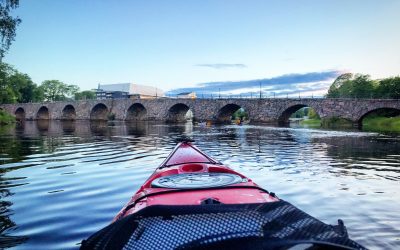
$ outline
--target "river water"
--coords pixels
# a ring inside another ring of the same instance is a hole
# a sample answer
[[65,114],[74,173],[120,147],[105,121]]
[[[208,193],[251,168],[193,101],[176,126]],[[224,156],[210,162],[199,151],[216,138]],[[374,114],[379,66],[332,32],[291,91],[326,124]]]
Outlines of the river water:
[[190,124],[174,125],[147,123],[114,123],[98,124],[86,122],[56,122],[27,122],[22,126],[0,128],[0,248],[35,249],[77,249],[82,239],[108,224],[125,203],[175,146],[175,139],[183,134],[195,138],[195,144],[218,160],[253,179],[256,183],[326,223],[335,224],[339,218],[343,219],[352,238],[370,249],[400,249],[400,136],[353,131],[331,131],[319,129],[291,128],[246,125],[240,126],[231,125],[204,127]]

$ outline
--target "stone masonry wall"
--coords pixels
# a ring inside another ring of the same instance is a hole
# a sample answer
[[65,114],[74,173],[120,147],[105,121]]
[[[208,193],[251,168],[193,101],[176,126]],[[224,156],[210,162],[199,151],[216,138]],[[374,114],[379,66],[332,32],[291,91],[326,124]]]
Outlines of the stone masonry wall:
[[193,113],[194,119],[200,121],[211,120],[215,121],[221,109],[226,105],[231,104],[235,104],[243,108],[247,111],[252,122],[275,122],[284,118],[291,109],[306,106],[314,108],[321,118],[338,117],[346,119],[356,123],[362,119],[364,115],[374,110],[382,108],[392,108],[400,110],[400,100],[348,99],[287,99],[285,98],[257,99],[186,99],[159,98],[155,99],[139,99],[135,100],[129,99],[88,100],[84,101],[68,102],[40,103],[2,104],[0,107],[13,115],[19,107],[25,111],[25,119],[29,120],[33,120],[37,119],[37,112],[43,106],[49,108],[49,119],[62,119],[63,115],[63,110],[67,105],[71,105],[75,110],[75,116],[77,120],[90,119],[91,112],[96,111],[96,105],[103,104],[107,107],[108,111],[115,114],[115,120],[125,120],[130,106],[136,103],[142,104],[146,110],[146,115],[142,118],[145,120],[155,120],[166,121],[169,115],[169,111],[175,104],[185,104]]

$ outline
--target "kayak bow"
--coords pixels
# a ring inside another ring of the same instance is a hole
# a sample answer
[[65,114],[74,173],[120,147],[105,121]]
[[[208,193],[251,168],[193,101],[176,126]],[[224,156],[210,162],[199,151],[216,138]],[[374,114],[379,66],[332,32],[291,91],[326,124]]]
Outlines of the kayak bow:
[[223,248],[236,249],[285,249],[306,244],[306,249],[311,246],[315,248],[366,249],[349,238],[345,227],[341,219],[337,226],[328,225],[310,216],[289,203],[278,198],[275,194],[260,187],[247,177],[225,166],[221,163],[207,155],[189,142],[185,141],[178,144],[172,152],[147,180],[120,211],[109,226],[94,234],[89,239],[82,242],[81,249],[219,249]]
[[259,203],[279,201],[273,194],[270,194],[258,186],[249,179],[225,166],[208,156],[193,145],[189,143],[184,142],[177,145],[167,158],[140,188],[128,203],[115,218],[114,220],[127,216],[149,206],[158,205],[198,205],[209,202],[227,204]]

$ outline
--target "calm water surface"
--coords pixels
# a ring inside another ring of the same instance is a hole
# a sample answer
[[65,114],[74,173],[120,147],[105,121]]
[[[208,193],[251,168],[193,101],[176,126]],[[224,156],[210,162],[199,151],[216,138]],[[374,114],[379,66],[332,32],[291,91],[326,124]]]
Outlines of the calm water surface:
[[336,224],[338,218],[343,219],[352,238],[372,249],[400,249],[400,137],[361,132],[329,131],[313,129],[267,127],[263,126],[229,126],[202,127],[190,124],[178,125],[169,125],[145,123],[133,124],[97,124],[85,122],[67,123],[57,122],[45,123],[27,122],[23,127],[0,127],[0,248],[35,249],[77,249],[82,239],[108,224],[125,203],[175,146],[175,138],[183,134],[193,137],[200,148],[234,169],[243,173],[267,190],[273,191],[280,197],[292,203],[326,223]]

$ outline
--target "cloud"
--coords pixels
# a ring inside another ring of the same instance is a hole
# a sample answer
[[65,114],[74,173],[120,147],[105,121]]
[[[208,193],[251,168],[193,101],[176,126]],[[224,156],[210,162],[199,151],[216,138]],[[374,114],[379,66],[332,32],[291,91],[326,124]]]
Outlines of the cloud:
[[219,69],[236,68],[244,68],[248,67],[244,64],[233,64],[221,63],[218,63],[214,64],[197,64],[193,66],[202,67],[207,67],[215,69]]
[[241,81],[229,81],[215,82],[201,83],[194,87],[186,88],[181,88],[170,90],[167,94],[172,96],[184,92],[196,92],[198,96],[205,95],[203,96],[218,95],[220,94],[224,95],[237,94],[247,95],[259,93],[260,85],[263,92],[268,92],[264,94],[288,95],[296,93],[311,92],[315,91],[320,92],[325,89],[326,90],[337,76],[341,74],[341,71],[333,70],[332,71],[312,72],[301,74],[288,74],[270,78]]

